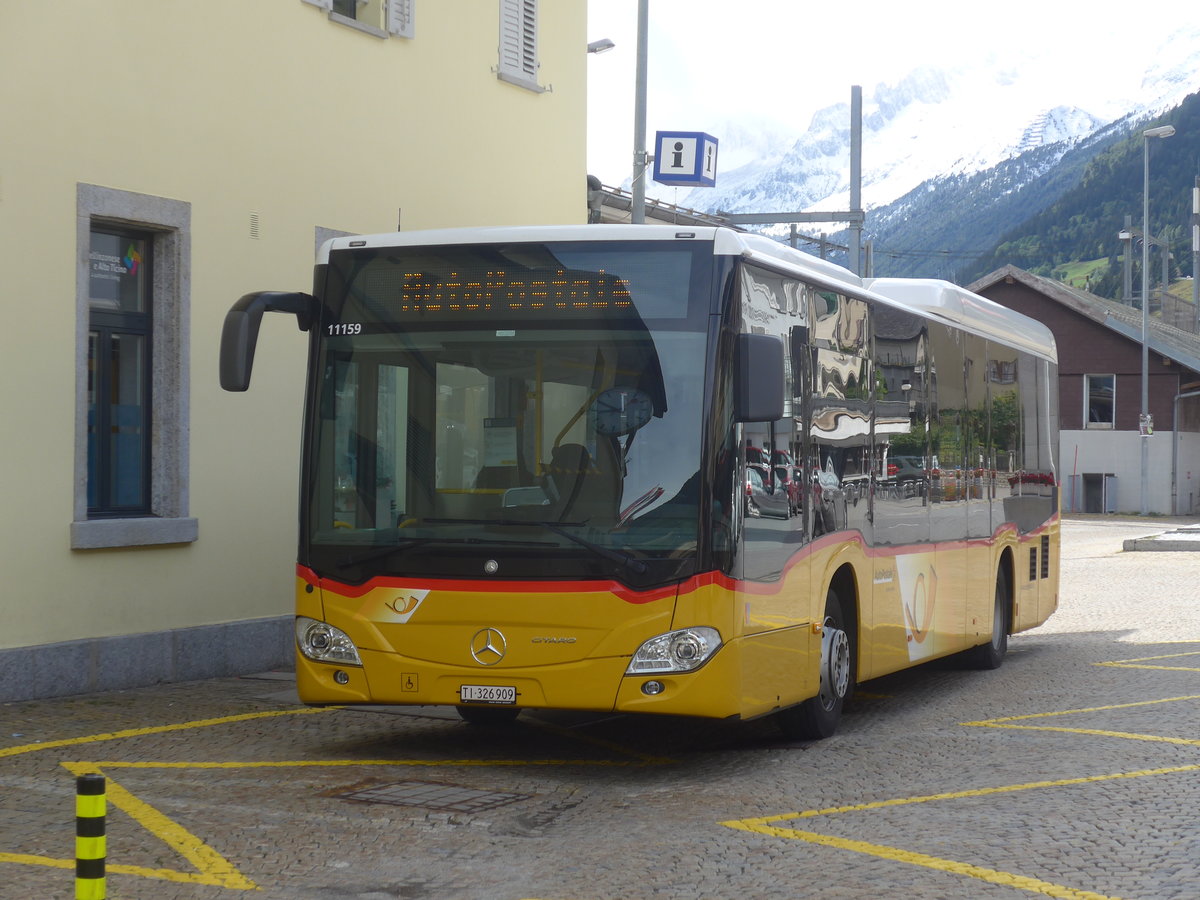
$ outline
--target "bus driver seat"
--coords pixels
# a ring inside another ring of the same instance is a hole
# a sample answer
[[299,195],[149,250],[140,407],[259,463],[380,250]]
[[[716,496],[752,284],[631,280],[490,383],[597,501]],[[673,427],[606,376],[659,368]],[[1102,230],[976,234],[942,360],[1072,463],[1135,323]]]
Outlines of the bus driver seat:
[[[553,500],[547,517],[550,521],[571,522],[590,522],[601,527],[609,527],[616,520],[620,494],[620,479],[615,459],[607,460],[594,459],[585,447],[579,444],[563,444],[553,449],[550,461],[546,468],[547,492]],[[612,456],[609,446],[601,443],[600,456]]]

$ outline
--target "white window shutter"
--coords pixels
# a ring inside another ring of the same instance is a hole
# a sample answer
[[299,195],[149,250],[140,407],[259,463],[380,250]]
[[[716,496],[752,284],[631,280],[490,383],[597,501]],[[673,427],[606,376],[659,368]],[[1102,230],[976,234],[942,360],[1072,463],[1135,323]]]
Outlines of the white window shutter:
[[414,38],[414,8],[415,0],[387,0],[387,31],[394,35],[407,38]]
[[537,0],[501,0],[500,13],[500,52],[499,73],[502,78],[536,88],[538,71],[537,48]]

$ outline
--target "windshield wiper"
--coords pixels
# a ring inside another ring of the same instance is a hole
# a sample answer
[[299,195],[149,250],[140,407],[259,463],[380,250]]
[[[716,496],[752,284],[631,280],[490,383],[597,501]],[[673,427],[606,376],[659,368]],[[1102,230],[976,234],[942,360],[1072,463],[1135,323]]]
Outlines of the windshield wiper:
[[524,527],[539,526],[559,535],[591,551],[596,555],[627,567],[636,574],[644,574],[648,567],[643,561],[626,552],[604,546],[572,533],[562,527],[563,523],[581,528],[585,522],[559,523],[537,520],[503,519],[425,519],[424,522],[442,524],[465,524],[515,526]]
[[[477,537],[457,536],[436,536],[399,539],[393,544],[386,545],[379,549],[356,558],[347,558],[337,566],[341,569],[368,564],[389,557],[395,553],[410,549],[418,545],[422,546],[430,544],[458,544],[462,545],[502,543],[506,544],[547,545],[545,541],[492,541]],[[423,522],[435,524],[541,524],[525,522],[523,523],[492,520],[442,519],[428,518]]]
[[601,545],[574,534],[561,527],[556,523],[542,521],[537,523],[551,531],[564,537],[573,542],[590,550],[599,556],[624,565],[637,574],[642,574],[646,572],[648,567],[644,562],[628,553]]
[[405,538],[356,558],[348,558],[337,564],[337,568],[343,569],[366,564],[386,558],[399,551],[410,549],[414,546],[428,542],[430,538]]

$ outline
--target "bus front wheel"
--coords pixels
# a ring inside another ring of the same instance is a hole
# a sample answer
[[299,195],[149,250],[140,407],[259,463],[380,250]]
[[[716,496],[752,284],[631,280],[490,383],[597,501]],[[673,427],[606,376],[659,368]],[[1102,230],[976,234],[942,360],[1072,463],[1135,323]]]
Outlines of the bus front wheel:
[[839,723],[845,702],[851,692],[854,668],[851,638],[839,596],[832,587],[828,590],[822,632],[819,691],[817,695],[777,714],[777,722],[784,736],[794,740],[810,740],[826,738],[834,734]]

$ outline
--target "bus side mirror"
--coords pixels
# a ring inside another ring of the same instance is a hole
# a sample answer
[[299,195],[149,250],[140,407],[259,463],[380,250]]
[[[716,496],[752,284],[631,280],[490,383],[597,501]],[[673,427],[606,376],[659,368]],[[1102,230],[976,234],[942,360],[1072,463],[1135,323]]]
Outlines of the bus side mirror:
[[774,421],[784,417],[784,350],[782,341],[774,335],[744,333],[737,335],[734,358],[734,415],[737,422],[751,422]]
[[221,337],[219,373],[221,386],[224,390],[241,392],[248,389],[262,314],[267,311],[286,312],[295,315],[301,331],[309,331],[316,317],[316,302],[312,296],[302,293],[272,292],[255,292],[244,296],[237,301],[225,316]]

